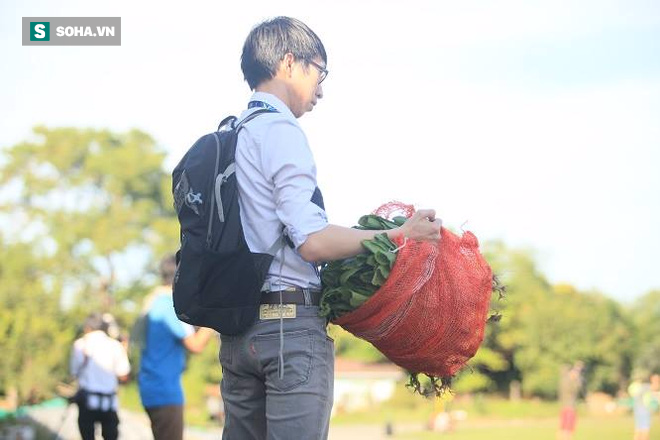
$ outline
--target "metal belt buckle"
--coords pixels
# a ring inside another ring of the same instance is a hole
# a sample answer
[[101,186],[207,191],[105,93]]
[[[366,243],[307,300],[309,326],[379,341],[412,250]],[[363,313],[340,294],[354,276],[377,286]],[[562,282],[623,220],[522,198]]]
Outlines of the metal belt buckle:
[[296,318],[296,304],[261,304],[259,311],[259,317],[261,320],[280,319],[280,317],[287,319]]

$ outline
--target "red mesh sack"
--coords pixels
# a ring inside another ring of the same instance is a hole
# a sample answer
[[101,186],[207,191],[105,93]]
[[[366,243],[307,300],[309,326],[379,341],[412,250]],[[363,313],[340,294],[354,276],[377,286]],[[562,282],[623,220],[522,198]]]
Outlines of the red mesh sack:
[[[440,243],[434,243],[400,239],[395,242],[400,248],[389,276],[383,285],[363,304],[355,310],[341,316],[333,321],[353,334],[370,342],[392,361],[412,373],[423,373],[429,376],[449,379],[474,356],[483,339],[493,285],[492,270],[479,251],[477,238],[470,231],[459,236],[442,227]],[[403,210],[407,218],[412,214],[409,205],[395,205],[374,211],[381,217],[391,216],[394,207],[399,213]]]

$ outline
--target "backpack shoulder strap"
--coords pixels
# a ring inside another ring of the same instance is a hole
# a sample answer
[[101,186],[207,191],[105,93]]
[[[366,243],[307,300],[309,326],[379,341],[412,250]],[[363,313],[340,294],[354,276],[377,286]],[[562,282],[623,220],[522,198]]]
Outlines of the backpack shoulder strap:
[[260,109],[252,113],[242,120],[236,125],[236,121],[239,119],[235,116],[229,116],[223,119],[219,124],[217,128],[216,132],[232,130],[238,131],[243,125],[259,115],[265,113],[274,113],[278,112],[268,109]]
[[259,109],[247,116],[242,120],[234,127],[237,132],[243,127],[243,125],[260,115],[266,113],[278,113],[277,111],[273,111],[268,109]]
[[220,131],[225,127],[233,128],[235,123],[235,121],[238,119],[234,116],[229,116],[225,118],[220,122],[216,131]]
[[[231,138],[231,142],[228,146],[229,156],[229,163],[224,171],[219,170],[221,143],[218,132],[213,133],[216,143],[216,162],[214,175],[215,177],[215,197],[211,202],[211,213],[214,211],[214,204],[217,205],[217,210],[218,216],[221,222],[225,221],[224,209],[222,204],[221,191],[222,186],[231,175],[234,174],[236,167],[234,162],[236,149],[237,135],[244,124],[264,113],[273,113],[273,110],[265,109],[261,109],[252,113],[236,124],[237,117],[231,116],[226,118],[219,124],[219,131],[228,126],[234,132],[230,134]],[[210,243],[212,231],[213,216],[211,214],[207,234],[207,243]]]

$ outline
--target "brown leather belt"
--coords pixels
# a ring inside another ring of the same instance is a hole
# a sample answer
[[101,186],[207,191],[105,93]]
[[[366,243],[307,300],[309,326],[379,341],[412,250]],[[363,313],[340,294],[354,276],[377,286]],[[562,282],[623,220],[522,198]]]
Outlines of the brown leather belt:
[[[282,291],[265,291],[261,293],[261,304],[283,304],[310,305],[319,306],[322,293],[320,290],[316,290],[299,288],[289,288]],[[281,302],[280,299],[280,293],[281,295]],[[307,301],[304,299],[307,297]]]

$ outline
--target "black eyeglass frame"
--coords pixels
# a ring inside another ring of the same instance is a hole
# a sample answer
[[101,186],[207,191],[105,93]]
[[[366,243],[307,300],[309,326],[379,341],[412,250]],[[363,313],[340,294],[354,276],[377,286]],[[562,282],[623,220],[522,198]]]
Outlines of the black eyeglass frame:
[[311,60],[307,61],[318,69],[320,73],[319,77],[318,84],[321,84],[327,77],[329,73],[329,71],[328,70],[317,63]]

